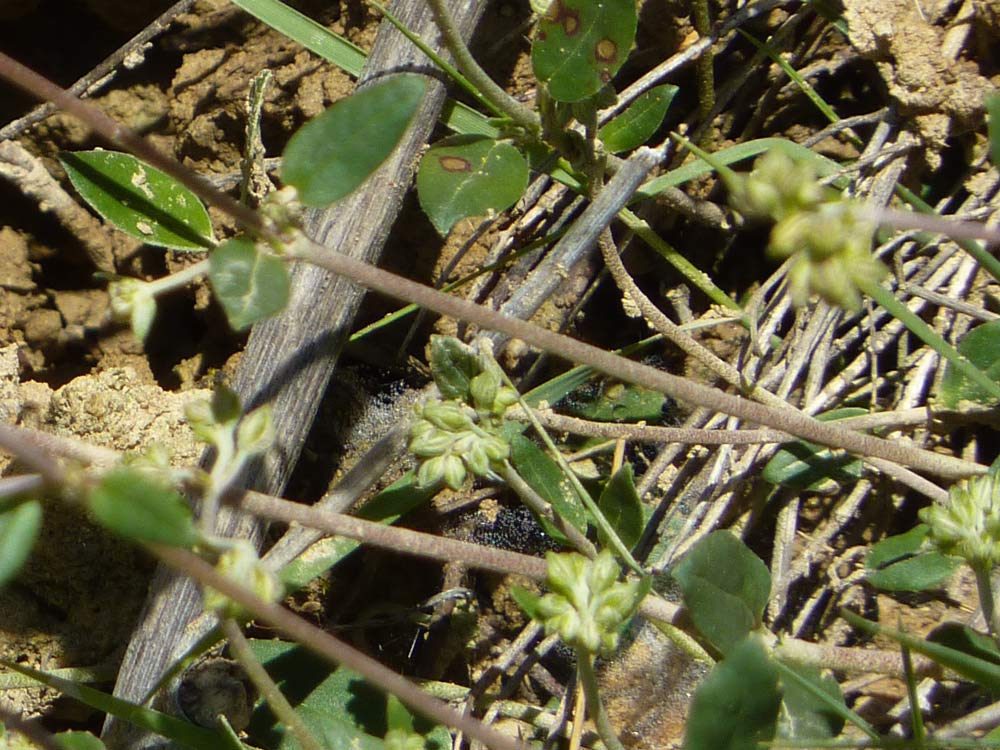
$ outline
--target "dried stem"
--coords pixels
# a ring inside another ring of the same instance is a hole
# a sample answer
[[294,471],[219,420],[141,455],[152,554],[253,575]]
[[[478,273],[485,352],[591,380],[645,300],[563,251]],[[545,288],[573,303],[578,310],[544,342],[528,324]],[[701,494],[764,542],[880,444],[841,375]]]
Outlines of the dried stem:
[[[609,375],[659,391],[690,404],[709,408],[758,424],[789,432],[797,437],[864,456],[879,458],[950,479],[985,473],[987,467],[895,442],[857,433],[792,412],[758,404],[621,357],[520,320],[513,319],[382,270],[305,240],[288,253],[290,257],[311,262],[371,289],[506,334],[580,364],[588,365]],[[255,213],[208,184],[93,107],[85,103],[0,52],[0,75],[31,93],[51,100],[80,118],[107,139],[126,148],[178,180],[212,204],[229,213],[251,231],[276,242],[281,240],[268,231]]]

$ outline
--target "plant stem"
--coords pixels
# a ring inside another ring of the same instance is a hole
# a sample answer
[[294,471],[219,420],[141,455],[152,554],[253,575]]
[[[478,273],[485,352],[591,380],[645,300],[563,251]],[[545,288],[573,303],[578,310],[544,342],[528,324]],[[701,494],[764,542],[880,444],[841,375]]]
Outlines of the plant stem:
[[169,275],[146,283],[148,291],[154,296],[164,294],[183,287],[208,273],[209,261],[206,259],[184,268]]
[[309,730],[253,652],[239,625],[231,618],[222,619],[221,626],[229,645],[231,652],[280,722],[288,727],[303,750],[322,750],[322,746]]
[[149,548],[160,561],[218,591],[252,614],[254,618],[268,623],[290,638],[298,642],[332,664],[344,666],[357,672],[380,690],[393,694],[414,711],[435,721],[455,728],[496,750],[524,750],[522,744],[471,717],[463,715],[446,704],[426,694],[414,683],[326,632],[312,625],[278,605],[267,602],[220,573],[207,563],[186,549],[150,544]]
[[990,634],[1000,647],[1000,613],[997,609],[991,576],[992,566],[986,561],[970,561],[970,565],[974,571],[980,603]]
[[557,525],[573,546],[588,558],[596,557],[597,550],[584,534],[565,519],[554,512],[550,504],[530,486],[509,462],[505,461],[502,477],[528,507],[537,515],[548,520]]
[[[698,90],[698,105],[699,115],[704,118],[708,117],[715,104],[714,71],[714,54],[710,44],[699,57],[696,62],[696,75]],[[692,19],[694,27],[700,37],[707,38],[711,36],[711,22],[708,4],[708,0],[692,0]]]
[[[518,401],[535,431],[539,436],[571,485],[593,520],[598,529],[621,560],[640,576],[645,576],[646,572],[633,556],[590,495],[544,428],[538,421],[533,410],[529,409],[527,404],[506,373],[501,368],[500,373],[506,384],[518,393]],[[587,555],[592,558],[596,553],[596,549],[593,553]]]
[[585,649],[577,648],[577,673],[583,689],[586,700],[588,714],[593,721],[602,740],[607,750],[625,750],[611,725],[609,718],[603,706],[594,669],[594,655]]
[[444,0],[426,0],[430,6],[446,47],[452,55],[459,70],[493,105],[526,131],[534,135],[540,131],[541,125],[539,118],[533,111],[512,97],[494,82],[474,59],[456,27]]
[[386,8],[374,0],[366,0],[367,4],[374,8],[413,44],[426,55],[451,78],[484,106],[496,115],[504,115],[504,111],[498,107],[478,88],[454,66],[440,55]]

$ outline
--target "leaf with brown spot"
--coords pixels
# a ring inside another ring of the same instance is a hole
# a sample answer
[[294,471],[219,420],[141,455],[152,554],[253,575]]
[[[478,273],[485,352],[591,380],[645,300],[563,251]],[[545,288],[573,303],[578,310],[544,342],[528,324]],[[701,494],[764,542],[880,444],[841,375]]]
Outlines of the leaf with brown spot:
[[457,222],[464,218],[502,211],[510,207],[522,194],[527,184],[528,168],[523,156],[509,143],[481,137],[457,136],[439,142],[429,150],[422,160],[417,175],[418,197],[422,208],[441,235],[446,235]]
[[554,0],[538,25],[538,32],[532,47],[532,61],[536,77],[547,84],[551,96],[557,101],[576,102],[593,95],[615,75],[625,60],[634,42],[637,20],[635,0]]

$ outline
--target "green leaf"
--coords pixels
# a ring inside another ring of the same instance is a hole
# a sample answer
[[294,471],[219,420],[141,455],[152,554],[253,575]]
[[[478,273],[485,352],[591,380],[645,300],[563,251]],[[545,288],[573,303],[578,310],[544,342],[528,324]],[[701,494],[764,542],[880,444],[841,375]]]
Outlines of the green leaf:
[[[534,443],[522,435],[517,434],[511,437],[511,462],[518,473],[541,497],[551,504],[556,514],[582,533],[586,533],[587,521],[585,509],[570,482],[564,475],[556,462]],[[544,531],[563,545],[568,542],[564,534],[548,519],[541,517],[536,517]]]
[[277,0],[233,0],[233,4],[242,8],[285,36],[356,77],[361,73],[366,57],[365,51],[307,16]]
[[105,750],[105,745],[99,738],[87,732],[81,731],[67,731],[56,734],[54,737],[58,745],[64,750]]
[[320,208],[343,198],[358,188],[392,152],[408,127],[424,96],[426,84],[422,77],[404,74],[392,77],[361,90],[338,102],[302,127],[290,140],[283,155],[282,180],[296,187],[302,204]]
[[[848,454],[804,441],[795,441],[778,450],[763,470],[763,478],[770,483],[804,491],[827,492],[837,491],[839,484],[854,482],[862,476],[864,466],[860,460]],[[819,421],[830,421],[867,414],[867,410],[855,407],[834,410],[817,416]]]
[[387,694],[386,701],[387,727],[389,731],[401,731],[411,735],[415,732],[414,721],[414,717],[400,700],[391,694]]
[[889,591],[911,591],[918,592],[939,587],[951,578],[962,563],[961,558],[946,556],[933,551],[901,560],[869,574],[866,579],[872,586]]
[[819,669],[812,667],[784,665],[794,675],[782,679],[782,708],[779,718],[777,736],[783,739],[807,740],[812,739],[831,739],[839,735],[844,725],[843,714],[846,708],[840,687],[833,675],[822,675]]
[[[390,716],[385,695],[367,683],[356,673],[343,667],[333,669],[298,644],[274,640],[250,640],[251,648],[323,747],[333,750],[383,750],[382,738],[390,727]],[[276,722],[267,705],[261,705],[254,713],[248,732],[251,745],[269,750],[297,750],[299,746],[285,726]],[[425,750],[447,750],[450,746],[451,736],[444,727],[432,725],[421,717],[413,717],[414,731],[427,737]]]
[[885,567],[890,564],[919,553],[928,534],[929,528],[926,524],[919,524],[912,529],[899,535],[892,536],[880,541],[872,546],[865,560],[865,568],[872,570],[877,570]]
[[634,0],[552,0],[545,14],[539,22],[536,38],[532,46],[532,62],[536,78],[548,85],[549,94],[557,101],[576,102],[595,94],[612,79],[626,59],[634,41],[637,22],[636,4]]
[[104,475],[99,485],[89,493],[88,507],[100,523],[121,536],[135,541],[189,547],[198,542],[199,536],[193,524],[191,512],[184,500],[176,491],[138,470],[127,468],[115,468]]
[[633,422],[644,421],[654,423],[662,422],[666,413],[674,406],[670,398],[661,393],[638,385],[604,382],[592,388],[585,388],[565,399],[560,405],[569,414],[594,421],[609,422]]
[[919,524],[909,531],[883,540],[872,546],[865,562],[866,568],[872,572],[866,577],[869,583],[880,589],[894,591],[922,591],[939,586],[949,579],[961,564],[961,560],[934,552],[921,552],[928,530],[927,524]]
[[994,640],[988,636],[980,633],[965,625],[955,622],[947,622],[938,626],[928,634],[927,641],[940,644],[993,664],[1000,665],[1000,650]]
[[660,127],[671,102],[679,89],[676,85],[664,84],[651,89],[639,97],[623,112],[599,129],[599,137],[608,152],[617,154],[635,149],[647,141]]
[[510,588],[510,593],[515,602],[529,618],[539,622],[544,622],[545,618],[539,607],[541,596],[519,586],[515,586]]
[[420,205],[439,233],[444,237],[460,219],[503,211],[513,205],[522,195],[527,185],[528,169],[527,163],[519,151],[507,142],[472,136],[456,136],[438,142],[423,156],[417,175],[417,188]]
[[77,683],[7,660],[0,660],[0,664],[9,669],[33,679],[91,707],[139,727],[158,734],[194,750],[218,750],[226,745],[219,733],[193,724],[185,720],[142,706],[130,703],[87,686]]
[[[963,355],[992,380],[1000,383],[1000,320],[983,323],[967,333],[957,347],[959,353]],[[943,406],[953,409],[957,409],[963,400],[987,405],[993,403],[994,399],[983,388],[972,382],[948,361],[938,396]]]
[[467,402],[471,398],[470,385],[472,378],[480,373],[480,366],[474,349],[455,338],[450,336],[435,335],[430,338],[429,363],[433,379],[444,399],[456,399]]
[[197,196],[173,178],[128,154],[114,151],[95,150],[83,152],[62,152],[60,159],[75,189],[100,216],[120,230],[148,244],[184,251],[201,251],[215,246],[210,217]]
[[951,670],[992,692],[1000,692],[1000,666],[991,662],[933,642],[923,640],[907,633],[886,628],[867,620],[848,610],[842,608],[841,616],[854,627],[872,636],[885,635],[915,651],[924,655],[946,668]]
[[289,275],[284,262],[279,258],[266,252],[260,252],[248,238],[233,238],[215,249],[209,257],[209,277],[215,294],[222,305],[230,325],[236,331],[245,330],[258,321],[275,314],[284,308],[288,300],[290,287]]
[[672,574],[682,591],[684,601],[699,632],[724,654],[728,652],[761,624],[761,620],[770,592],[770,575],[764,563],[740,540],[728,531],[716,531],[698,542],[685,557]]
[[42,508],[38,501],[33,500],[22,503],[0,514],[0,589],[17,574],[27,559],[38,535],[42,519]]
[[[645,521],[642,505],[635,486],[632,466],[627,462],[613,475],[606,485],[598,501],[598,507],[615,532],[627,548],[632,549],[638,542],[644,529]],[[603,545],[607,546],[608,542],[599,531],[599,537]]]
[[988,118],[988,129],[991,153],[991,158],[995,167],[1000,168],[1000,94],[994,93],[986,97],[986,107]]
[[767,742],[774,737],[781,700],[777,670],[760,644],[753,639],[746,639],[737,645],[726,659],[717,664],[697,689],[693,698],[685,732],[684,750],[757,750],[759,742]]

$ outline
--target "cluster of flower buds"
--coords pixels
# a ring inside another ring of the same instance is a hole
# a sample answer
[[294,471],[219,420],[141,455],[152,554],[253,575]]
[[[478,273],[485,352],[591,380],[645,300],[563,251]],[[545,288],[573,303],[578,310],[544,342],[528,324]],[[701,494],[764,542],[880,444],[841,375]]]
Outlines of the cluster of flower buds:
[[768,252],[777,259],[794,258],[788,274],[790,292],[797,305],[804,305],[812,294],[817,294],[830,303],[852,311],[860,310],[862,299],[860,289],[883,278],[888,269],[870,252],[875,226],[864,214],[861,204],[847,199],[837,191],[819,184],[816,171],[811,163],[794,159],[782,150],[773,149],[758,160],[753,171],[747,176],[730,179],[731,202],[738,211],[751,218],[767,218],[776,222],[771,234]]
[[961,557],[974,567],[978,566],[991,567],[1000,563],[1000,475],[992,472],[986,475],[974,477],[952,486],[948,503],[922,509],[919,514],[921,519],[929,528],[929,539],[943,554]]
[[501,431],[508,408],[518,401],[516,390],[504,384],[502,373],[484,342],[476,350],[452,338],[435,337],[431,349],[431,365],[440,391],[446,398],[429,400],[417,407],[415,423],[411,429],[409,451],[422,462],[418,471],[418,481],[423,486],[445,485],[456,490],[461,487],[469,475],[494,479],[510,452],[510,446]]
[[608,654],[617,648],[621,627],[634,613],[645,591],[640,580],[619,582],[620,569],[612,553],[604,549],[593,561],[576,553],[547,553],[547,585],[552,591],[544,595],[535,603],[533,616],[541,622],[549,634],[557,632],[568,645],[589,653]]

